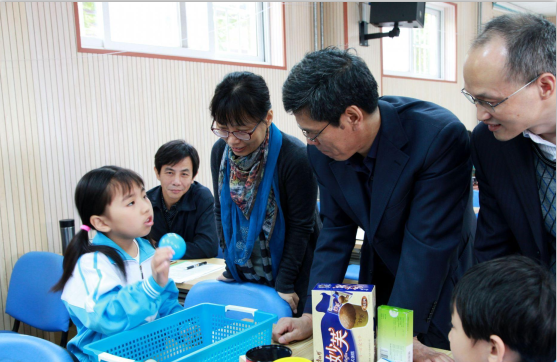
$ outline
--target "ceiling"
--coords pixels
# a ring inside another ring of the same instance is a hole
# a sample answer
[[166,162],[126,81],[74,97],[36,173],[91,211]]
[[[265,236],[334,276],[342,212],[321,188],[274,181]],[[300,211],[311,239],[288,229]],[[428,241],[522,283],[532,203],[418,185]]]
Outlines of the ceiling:
[[[524,9],[528,12],[530,12],[544,15],[545,16],[556,16],[557,10],[557,3],[553,2],[496,2],[502,6],[511,5],[506,7],[512,8],[516,7]],[[519,8],[515,10],[520,10]]]

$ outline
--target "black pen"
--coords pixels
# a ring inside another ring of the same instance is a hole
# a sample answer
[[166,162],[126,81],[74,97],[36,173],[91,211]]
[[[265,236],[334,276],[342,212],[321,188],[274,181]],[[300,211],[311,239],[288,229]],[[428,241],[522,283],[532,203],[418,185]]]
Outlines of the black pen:
[[203,261],[203,262],[198,263],[187,267],[186,270],[192,269],[199,266],[206,265],[207,263],[207,261]]

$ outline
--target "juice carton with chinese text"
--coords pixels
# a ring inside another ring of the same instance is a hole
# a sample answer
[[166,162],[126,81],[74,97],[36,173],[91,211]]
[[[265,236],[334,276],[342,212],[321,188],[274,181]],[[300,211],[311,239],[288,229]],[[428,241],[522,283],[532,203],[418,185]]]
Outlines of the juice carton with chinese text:
[[378,331],[377,340],[379,357],[394,362],[413,362],[413,311],[405,309],[388,306],[380,306],[377,308],[378,320]]

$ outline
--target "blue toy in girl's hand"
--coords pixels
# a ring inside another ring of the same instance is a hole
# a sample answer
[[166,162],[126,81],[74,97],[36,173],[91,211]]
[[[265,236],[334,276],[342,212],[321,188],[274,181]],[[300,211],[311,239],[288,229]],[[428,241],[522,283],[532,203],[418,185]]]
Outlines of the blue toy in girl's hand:
[[180,259],[185,255],[186,249],[186,243],[184,239],[179,235],[175,233],[167,233],[161,237],[158,247],[171,247],[175,253],[171,260],[176,260]]

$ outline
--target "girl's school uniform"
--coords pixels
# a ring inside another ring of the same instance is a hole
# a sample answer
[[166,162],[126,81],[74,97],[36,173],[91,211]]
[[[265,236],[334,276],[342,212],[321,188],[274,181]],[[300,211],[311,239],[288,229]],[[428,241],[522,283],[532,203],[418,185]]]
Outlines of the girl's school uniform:
[[92,244],[109,246],[119,251],[124,261],[127,278],[124,277],[113,260],[100,252],[93,252],[82,255],[79,259],[72,275],[66,284],[61,297],[69,312],[72,322],[77,326],[77,334],[68,344],[67,349],[71,352],[81,361],[96,361],[82,351],[84,346],[103,338],[132,328],[183,309],[178,302],[178,289],[171,278],[164,288],[160,287],[153,278],[151,268],[151,260],[154,255],[155,250],[147,240],[140,238],[135,239],[139,248],[139,261],[131,257],[116,244],[101,232],[97,232]]

